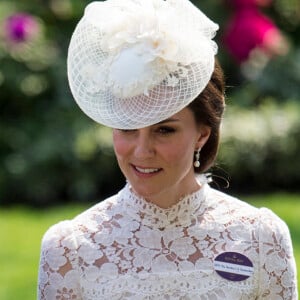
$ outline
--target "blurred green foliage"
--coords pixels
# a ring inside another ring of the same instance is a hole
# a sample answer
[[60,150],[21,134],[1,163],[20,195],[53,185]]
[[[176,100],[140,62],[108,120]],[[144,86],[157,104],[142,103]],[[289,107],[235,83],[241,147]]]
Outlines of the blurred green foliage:
[[[57,201],[67,201],[71,199],[75,201],[94,200],[99,196],[104,196],[111,193],[111,189],[118,187],[123,180],[116,166],[111,146],[109,130],[97,125],[85,116],[74,103],[68,87],[66,75],[66,56],[68,44],[73,30],[83,11],[84,7],[90,1],[0,1],[0,18],[2,26],[0,49],[0,164],[0,204],[27,203],[38,205],[53,204]],[[9,44],[5,38],[3,22],[9,16],[20,12],[30,13],[38,22],[40,34],[31,40],[16,44]]]
[[[68,44],[73,30],[83,12],[85,5],[91,1],[85,0],[0,0],[0,182],[0,204],[26,203],[39,206],[68,201],[97,201],[118,190],[125,183],[114,157],[111,143],[110,130],[96,124],[85,116],[74,103],[68,87],[66,75],[66,60]],[[221,149],[219,166],[232,178],[232,188],[258,190],[279,188],[290,189],[299,189],[300,184],[298,155],[300,142],[300,37],[300,1],[290,0],[275,0],[267,12],[277,23],[288,39],[290,46],[289,55],[271,60],[265,67],[251,66],[252,75],[247,78],[240,65],[235,64],[222,45],[222,28],[230,16],[230,9],[223,0],[192,1],[220,25],[221,29],[217,38],[220,49],[219,59],[224,67],[228,86],[227,96],[228,108],[224,125],[223,145]],[[7,37],[7,29],[4,25],[8,17],[24,11],[33,18],[38,30],[21,42],[10,42]]]
[[229,106],[224,121],[222,143],[219,159],[218,166],[228,172],[228,176],[230,181],[231,189],[245,193],[254,193],[271,192],[275,190],[295,191],[299,191],[300,175],[299,171],[300,167],[299,152],[300,154],[300,107],[299,102],[289,101],[283,104],[276,103],[274,99],[270,98],[255,107],[249,108],[233,106]]

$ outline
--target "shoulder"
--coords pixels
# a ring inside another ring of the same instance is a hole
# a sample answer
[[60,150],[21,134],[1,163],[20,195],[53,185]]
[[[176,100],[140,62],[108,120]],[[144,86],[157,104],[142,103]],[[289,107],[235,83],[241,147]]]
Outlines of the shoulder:
[[74,243],[73,238],[73,233],[72,222],[69,220],[65,220],[53,225],[47,230],[42,239],[42,248],[45,249],[55,248],[62,247],[66,246],[66,244],[70,244],[69,245]]
[[259,214],[260,209],[238,198],[212,188],[209,188],[208,199],[208,205],[212,212],[219,214],[221,214],[225,217],[231,216],[232,219],[249,218],[257,218]]
[[257,227],[268,232],[272,231],[276,231],[285,233],[289,231],[286,224],[282,219],[269,209],[264,207],[256,207],[236,197],[234,197],[223,192],[210,188],[209,195],[209,206],[213,208],[212,211],[216,211],[218,215],[221,215],[228,220],[228,218],[232,219],[233,224],[235,222],[241,221],[252,224]]
[[87,228],[92,228],[90,227],[96,226],[102,223],[110,220],[121,210],[122,204],[122,199],[119,193],[112,196],[100,202],[79,214],[72,220],[73,224],[78,227],[83,226]]
[[115,209],[117,205],[118,200],[117,194],[102,201],[74,217],[73,219],[61,221],[53,225],[48,229],[44,235],[42,240],[42,244],[44,247],[48,245],[52,247],[60,246],[64,243],[68,243],[68,247],[69,246],[76,243],[76,239],[92,229],[93,227],[95,231],[99,224],[100,223],[111,218],[111,215]]

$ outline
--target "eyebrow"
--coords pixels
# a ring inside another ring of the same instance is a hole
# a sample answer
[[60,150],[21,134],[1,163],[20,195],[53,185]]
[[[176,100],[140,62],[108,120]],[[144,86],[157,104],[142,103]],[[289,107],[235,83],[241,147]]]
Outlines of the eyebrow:
[[156,125],[158,125],[171,122],[177,122],[181,120],[174,118],[170,118],[165,120],[164,120],[160,122],[156,123]]

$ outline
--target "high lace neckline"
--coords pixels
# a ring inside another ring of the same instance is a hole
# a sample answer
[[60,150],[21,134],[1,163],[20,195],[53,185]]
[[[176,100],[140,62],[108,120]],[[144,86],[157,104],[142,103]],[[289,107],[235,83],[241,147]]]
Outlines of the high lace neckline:
[[197,212],[197,215],[201,214],[201,210],[204,210],[203,202],[204,203],[206,191],[209,187],[206,180],[198,180],[201,184],[198,190],[181,198],[177,203],[168,208],[162,208],[148,201],[134,193],[131,188],[129,182],[121,192],[121,198],[123,202],[125,212],[141,224],[150,228],[163,230],[167,228],[180,226],[185,227],[191,225]]

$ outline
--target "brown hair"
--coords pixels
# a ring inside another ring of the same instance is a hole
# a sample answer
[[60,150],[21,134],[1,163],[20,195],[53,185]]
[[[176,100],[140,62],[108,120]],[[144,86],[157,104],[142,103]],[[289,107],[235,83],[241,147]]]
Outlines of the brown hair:
[[225,107],[225,83],[223,71],[218,61],[216,61],[214,70],[211,78],[206,88],[187,106],[193,111],[197,124],[208,125],[211,129],[211,133],[209,138],[206,143],[201,150],[200,167],[194,169],[198,173],[202,173],[206,171],[213,165],[217,155],[219,145],[220,133],[220,126],[223,114]]

